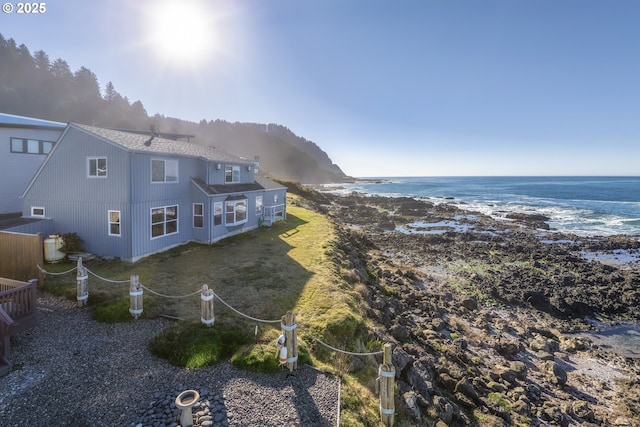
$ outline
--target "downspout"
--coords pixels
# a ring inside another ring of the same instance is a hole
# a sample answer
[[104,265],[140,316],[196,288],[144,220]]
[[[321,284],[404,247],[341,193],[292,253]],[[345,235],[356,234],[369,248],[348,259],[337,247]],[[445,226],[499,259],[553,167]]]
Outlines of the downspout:
[[[212,197],[208,194],[206,194],[208,199],[208,210],[209,214],[207,216],[208,241],[209,246],[212,242],[213,226],[213,210]],[[209,185],[211,172],[210,168],[211,162],[207,160],[206,169],[206,185]]]
[[[129,259],[133,259],[133,244],[134,240],[133,217],[134,213],[133,198],[133,191],[134,171],[134,160],[135,152],[131,151],[129,157],[129,165],[130,173],[129,171],[128,194],[128,210],[127,221],[126,221],[129,238],[126,244]],[[121,227],[125,224],[121,223]]]

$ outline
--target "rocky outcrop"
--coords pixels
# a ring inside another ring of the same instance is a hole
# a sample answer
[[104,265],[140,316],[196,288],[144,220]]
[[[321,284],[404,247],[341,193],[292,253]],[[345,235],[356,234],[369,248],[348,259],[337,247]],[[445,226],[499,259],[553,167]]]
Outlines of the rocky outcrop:
[[[340,225],[340,251],[348,256],[361,282],[366,285],[369,316],[382,326],[376,339],[394,343],[393,357],[399,392],[398,405],[416,425],[455,426],[480,425],[614,425],[618,421],[640,426],[639,398],[640,392],[637,382],[624,383],[623,378],[637,378],[640,368],[639,361],[610,353],[571,333],[587,327],[581,316],[598,313],[619,317],[640,315],[639,273],[634,270],[612,269],[599,263],[586,261],[577,255],[584,248],[574,236],[557,236],[558,243],[540,242],[539,224],[516,225],[512,222],[502,222],[447,206],[405,199],[364,198],[354,195],[332,203],[327,209]],[[417,219],[433,223],[462,218],[470,223],[464,232],[445,231],[440,234],[405,234],[389,230],[389,224],[399,225]],[[590,244],[599,248],[610,246],[604,237],[601,245]]]

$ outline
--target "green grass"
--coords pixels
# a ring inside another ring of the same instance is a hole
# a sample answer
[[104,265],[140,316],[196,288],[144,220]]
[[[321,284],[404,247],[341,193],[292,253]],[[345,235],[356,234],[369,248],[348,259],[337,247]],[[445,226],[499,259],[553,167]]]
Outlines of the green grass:
[[[315,337],[337,348],[358,352],[368,352],[380,350],[367,337],[366,305],[357,289],[363,286],[353,274],[345,274],[344,264],[334,262],[336,255],[344,257],[339,251],[335,226],[327,216],[299,206],[298,196],[288,195],[287,220],[224,240],[212,245],[188,244],[143,259],[133,264],[113,260],[109,261],[96,260],[85,264],[95,274],[113,280],[126,280],[135,273],[145,287],[163,295],[182,296],[193,293],[206,284],[222,299],[236,309],[252,317],[269,320],[280,319],[288,310],[296,313],[299,326],[299,364],[310,363],[322,370],[343,377],[341,408],[343,425],[379,425],[378,403],[373,391],[377,368],[376,359],[367,357],[367,368],[353,374],[346,373],[351,358],[337,355],[316,342]],[[258,336],[253,335],[256,323],[240,317],[219,302],[214,302],[215,324],[209,328],[200,325],[200,297],[168,298],[158,297],[144,290],[144,316],[153,317],[161,314],[180,318],[185,320],[161,333],[148,345],[151,352],[177,366],[192,368],[214,364],[222,358],[230,358],[235,365],[250,370],[273,372],[279,368],[275,355],[275,341],[280,332],[278,325],[260,325]],[[94,309],[94,318],[104,322],[126,321],[131,318],[128,309],[129,284],[105,282],[89,275],[89,305]],[[75,300],[75,272],[64,276],[48,277],[43,289]],[[61,272],[73,267],[71,262],[45,266],[48,271]]]

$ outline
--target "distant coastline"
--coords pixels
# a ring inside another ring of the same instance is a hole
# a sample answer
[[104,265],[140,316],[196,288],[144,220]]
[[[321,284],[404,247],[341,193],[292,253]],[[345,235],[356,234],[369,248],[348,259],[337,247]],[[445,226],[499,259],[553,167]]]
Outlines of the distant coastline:
[[321,191],[344,195],[354,192],[370,195],[397,197],[412,197],[438,203],[451,203],[467,210],[480,212],[496,218],[504,218],[511,213],[540,214],[549,217],[550,229],[585,236],[614,235],[620,234],[640,237],[640,177],[501,177],[374,177],[358,178],[352,183],[324,184]]

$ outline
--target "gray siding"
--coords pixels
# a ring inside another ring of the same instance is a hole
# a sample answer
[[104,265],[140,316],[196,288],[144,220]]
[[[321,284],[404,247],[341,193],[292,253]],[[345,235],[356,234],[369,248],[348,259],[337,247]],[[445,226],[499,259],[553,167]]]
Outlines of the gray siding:
[[41,233],[43,237],[43,241],[48,235],[55,233],[53,222],[51,219],[46,219],[44,220],[38,221],[20,225],[5,230],[3,231],[20,232],[18,233],[34,234]]
[[[271,189],[232,194],[247,197],[247,223],[231,226],[225,224],[224,203],[231,194],[207,195],[191,179],[196,178],[216,184],[224,184],[224,162],[218,170],[215,162],[182,155],[166,155],[129,150],[112,142],[70,126],[65,132],[25,193],[22,216],[31,217],[31,207],[43,207],[50,226],[46,234],[76,232],[83,241],[84,249],[99,256],[116,257],[131,261],[192,241],[211,243],[258,227],[259,217],[256,213],[256,195],[262,195],[264,207],[274,204],[273,195],[278,194],[278,204],[285,203],[286,189]],[[178,228],[176,233],[152,237],[152,209],[178,205]],[[178,175],[176,182],[152,182],[152,160],[177,161]],[[107,158],[107,177],[88,177],[88,158]],[[109,232],[108,210],[120,211],[120,236],[112,236]],[[253,164],[227,163],[240,165],[240,183],[253,183],[255,178]],[[193,228],[193,203],[203,203],[203,228]],[[213,226],[214,202],[223,202],[222,225]]]
[[[98,255],[120,257],[127,259],[131,257],[131,248],[132,228],[130,221],[130,163],[128,153],[117,146],[93,137],[70,127],[41,169],[25,196],[23,208],[23,216],[31,216],[31,206],[41,206],[45,208],[45,217],[53,219],[54,233],[65,233],[76,232],[83,241],[85,249]],[[107,178],[88,177],[87,164],[87,157],[107,157]],[[121,237],[108,236],[108,210],[119,210],[121,214]]]
[[[29,188],[28,197],[32,199],[45,200],[56,200],[92,203],[108,201],[113,202],[128,202],[130,198],[129,184],[130,178],[128,153],[117,146],[105,142],[70,127],[60,144],[57,144],[52,154],[39,172],[38,180]],[[107,178],[89,178],[87,171],[87,161],[88,157],[107,157]]]
[[22,138],[40,140],[55,142],[63,131],[61,130],[50,130],[19,128],[8,128],[0,127],[0,168],[2,179],[0,179],[0,214],[22,211],[22,201],[20,198],[31,179],[47,156],[43,154],[11,153],[11,138]]
[[[83,242],[84,249],[97,255],[127,259],[131,258],[131,239],[133,234],[130,224],[125,220],[130,214],[130,206],[125,203],[81,203],[65,201],[37,200],[31,200],[34,205],[45,207],[45,216],[51,219],[51,231],[47,234],[54,234],[77,233]],[[121,214],[121,236],[109,236],[108,210],[119,210]]]

